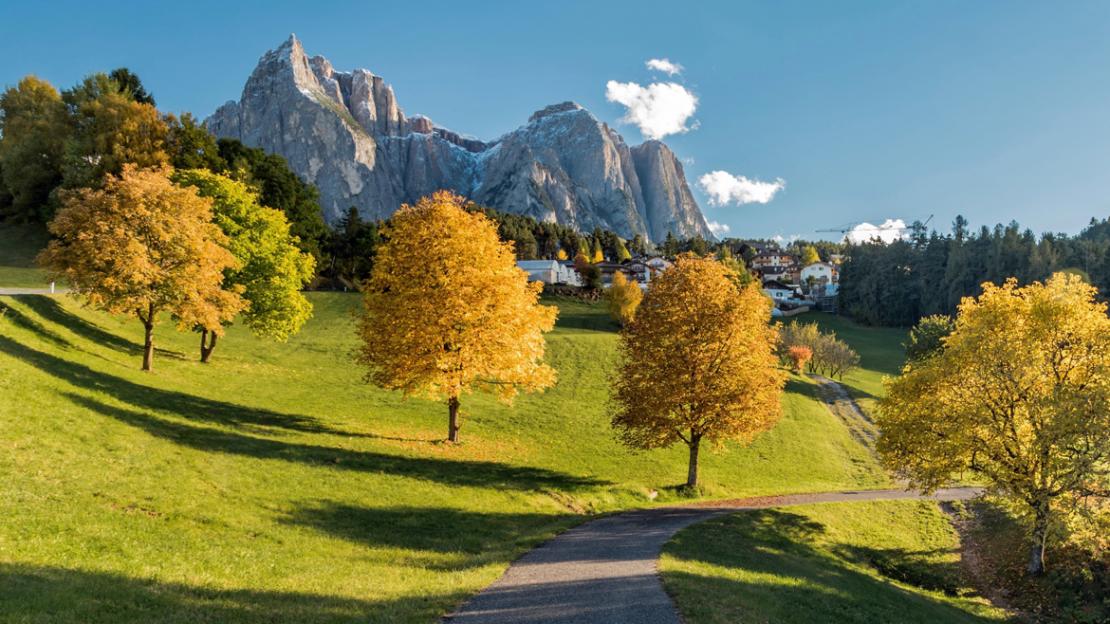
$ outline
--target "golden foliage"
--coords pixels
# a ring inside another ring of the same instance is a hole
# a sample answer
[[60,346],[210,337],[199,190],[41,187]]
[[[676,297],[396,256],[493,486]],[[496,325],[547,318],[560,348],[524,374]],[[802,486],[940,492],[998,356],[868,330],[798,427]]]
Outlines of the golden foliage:
[[787,355],[793,370],[800,375],[803,372],[806,365],[813,356],[813,351],[809,346],[795,345],[787,348]]
[[482,214],[466,212],[464,199],[445,190],[420,200],[415,206],[403,205],[382,231],[385,242],[379,249],[374,268],[365,290],[364,311],[357,328],[362,342],[356,359],[370,369],[366,380],[383,387],[451,401],[475,389],[496,393],[499,398],[508,402],[519,390],[536,391],[553,385],[556,372],[542,362],[545,350],[544,333],[553,329],[557,309],[537,304],[542,284],[528,282],[527,274],[516,266],[513,247],[498,238],[496,225]]
[[107,176],[103,189],[80,189],[63,193],[62,206],[48,227],[55,238],[40,255],[38,261],[91,305],[116,314],[136,314],[150,332],[158,312],[172,313],[183,330],[199,326],[220,333],[224,322],[233,317],[245,304],[238,293],[221,288],[224,270],[237,266],[234,258],[223,246],[227,238],[211,220],[211,200],[199,197],[192,189],[179,188],[169,181],[166,170],[138,170],[132,165],[124,165],[121,177]]
[[623,271],[616,271],[613,276],[612,284],[606,294],[610,315],[623,326],[630,324],[643,297],[643,292],[636,280],[628,280]]
[[558,249],[556,256],[557,261],[565,261],[569,258],[567,252],[563,249]]
[[801,253],[800,264],[804,267],[815,263],[820,262],[820,257],[816,249],[813,245],[808,245],[801,249]]
[[654,279],[638,310],[634,322],[622,332],[620,348],[623,361],[613,381],[613,399],[616,410],[611,422],[625,443],[636,448],[664,447],[681,440],[691,447],[691,472],[688,485],[696,485],[696,451],[702,438],[716,443],[727,439],[747,442],[773,426],[780,416],[779,398],[786,378],[778,368],[774,351],[778,331],[769,324],[771,304],[755,286],[738,289],[729,270],[716,260],[679,256],[674,266]]
[[[1097,290],[1075,276],[1056,274],[1046,282],[1019,287],[1013,278],[1002,285],[984,284],[980,298],[967,298],[960,304],[954,332],[942,339],[944,347],[932,357],[907,365],[899,379],[887,380],[888,396],[881,402],[879,450],[885,463],[916,485],[935,489],[966,470],[981,476],[1000,493],[1027,506],[1034,518],[1034,533],[1042,549],[1050,514],[1061,496],[1106,490],[1110,476],[1110,319],[1106,314],[1106,304],[1096,301]],[[1030,571],[1038,572],[1035,559]]]

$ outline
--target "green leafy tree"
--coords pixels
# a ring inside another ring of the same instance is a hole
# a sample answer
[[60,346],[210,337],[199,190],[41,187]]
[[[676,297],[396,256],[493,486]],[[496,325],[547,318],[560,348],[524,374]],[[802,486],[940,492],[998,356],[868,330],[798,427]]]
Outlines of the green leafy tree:
[[0,180],[10,196],[8,213],[20,220],[34,220],[44,222],[51,216],[50,194],[62,181],[61,169],[67,130],[65,123],[66,110],[58,91],[47,82],[33,76],[26,76],[16,86],[6,89],[0,97]]
[[138,76],[125,67],[121,67],[111,71],[108,76],[118,87],[120,93],[126,95],[136,102],[152,106],[156,106],[153,96],[147,92]]
[[631,254],[624,242],[624,241],[618,238],[616,242],[615,258],[619,262],[627,261],[631,259]]
[[911,362],[920,362],[941,352],[944,347],[944,340],[955,330],[955,322],[951,317],[943,315],[933,315],[922,318],[910,331],[908,340],[905,346],[907,359]]
[[327,250],[330,261],[329,277],[357,284],[368,278],[372,270],[375,255],[381,240],[379,223],[363,221],[356,207],[352,206],[336,226],[332,233]]
[[159,168],[170,162],[165,147],[167,127],[157,110],[152,105],[135,101],[114,80],[103,74],[94,74],[75,87],[64,92],[62,97],[69,111],[70,132],[66,142],[63,166],[63,183],[66,188],[95,187],[102,184],[106,175],[119,175],[124,164],[133,164],[140,168]]
[[742,288],[752,283],[755,279],[747,269],[742,259],[733,256],[729,247],[722,245],[717,252],[717,259],[732,273],[732,278],[738,287]]
[[228,165],[221,155],[216,139],[187,111],[179,118],[171,114],[164,117],[168,128],[167,144],[166,146],[172,166],[178,169],[206,169],[214,173],[225,173],[228,169]]
[[662,251],[665,256],[673,258],[681,251],[679,242],[672,232],[668,231],[663,244]]
[[267,153],[261,149],[247,147],[238,141],[230,139],[220,139],[218,143],[220,156],[228,165],[231,177],[247,183],[257,189],[262,204],[283,212],[290,223],[291,231],[298,239],[300,248],[314,257],[318,266],[324,266],[322,247],[330,235],[330,231],[323,218],[317,189],[301,180],[292,170],[281,156]]
[[[285,216],[279,211],[260,205],[257,195],[242,183],[208,171],[198,170],[177,170],[171,177],[176,184],[195,188],[198,195],[213,200],[213,220],[227,237],[227,248],[236,259],[238,266],[225,271],[223,289],[239,291],[248,304],[241,315],[245,323],[257,336],[284,341],[298,331],[311,316],[312,307],[300,290],[315,277],[314,257],[300,251]],[[216,345],[217,333],[204,326],[198,328],[201,334],[201,362],[207,362]]]

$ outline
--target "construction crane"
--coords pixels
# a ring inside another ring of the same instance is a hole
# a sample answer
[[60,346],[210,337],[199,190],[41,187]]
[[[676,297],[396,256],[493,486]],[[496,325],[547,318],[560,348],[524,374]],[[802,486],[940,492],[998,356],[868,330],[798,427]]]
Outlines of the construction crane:
[[[839,228],[829,228],[816,230],[816,232],[826,233],[831,232],[846,234],[853,230],[862,223],[859,222],[855,222]],[[910,225],[896,228],[884,228],[882,229],[890,230],[903,231],[911,229],[914,226]],[[926,226],[930,223],[934,216],[933,214],[930,214],[928,218],[922,223],[922,227]],[[877,228],[880,226],[874,226]]]

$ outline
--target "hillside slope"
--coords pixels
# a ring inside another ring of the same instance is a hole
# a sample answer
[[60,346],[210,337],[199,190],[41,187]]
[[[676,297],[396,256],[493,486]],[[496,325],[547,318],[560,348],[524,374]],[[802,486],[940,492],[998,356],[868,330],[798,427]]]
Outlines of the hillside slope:
[[[71,622],[213,621],[264,622],[431,621],[496,578],[519,553],[592,512],[646,505],[653,489],[664,502],[685,472],[683,448],[635,454],[618,445],[608,427],[604,401],[616,337],[600,306],[560,301],[561,318],[549,341],[551,361],[560,373],[559,385],[544,395],[523,397],[511,409],[479,396],[464,401],[463,445],[443,445],[444,407],[367,387],[349,360],[357,295],[312,294],[317,314],[301,334],[284,345],[255,340],[240,327],[233,327],[208,366],[195,362],[196,336],[160,326],[154,375],[139,372],[139,323],[92,312],[63,297],[0,297],[0,428],[3,432],[0,465],[0,620]],[[728,448],[703,459],[708,495],[724,496],[868,487],[887,483],[874,463],[814,397],[814,386],[798,378],[789,385],[782,424],[747,449]]]

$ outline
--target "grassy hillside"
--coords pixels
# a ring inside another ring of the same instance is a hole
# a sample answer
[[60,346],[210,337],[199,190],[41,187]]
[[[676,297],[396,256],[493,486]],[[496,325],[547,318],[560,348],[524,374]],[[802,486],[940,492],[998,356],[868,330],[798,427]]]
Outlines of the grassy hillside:
[[664,582],[689,624],[748,622],[805,623],[814,622],[863,623],[887,622],[910,623],[1004,622],[1008,615],[969,593],[959,566],[958,538],[944,514],[930,501],[886,501],[869,503],[840,503],[744,512],[684,529],[666,546],[660,564]]
[[45,272],[35,267],[34,258],[38,251],[45,246],[48,236],[43,226],[34,224],[20,225],[0,223],[0,287],[26,287],[45,288],[48,284]]
[[796,317],[796,321],[805,323],[816,322],[822,330],[835,332],[839,338],[848,343],[860,356],[860,367],[845,375],[842,382],[864,410],[870,412],[874,410],[874,401],[885,393],[882,382],[883,376],[898,376],[905,358],[903,344],[907,338],[907,331],[896,328],[883,328],[862,326],[847,318],[826,313],[813,312]]
[[[158,328],[155,373],[139,372],[140,323],[89,311],[67,298],[0,297],[0,518],[0,621],[101,622],[349,622],[429,622],[490,582],[522,551],[593,512],[650,504],[649,491],[665,502],[686,471],[683,448],[633,454],[616,443],[608,426],[605,404],[616,335],[600,307],[562,300],[559,325],[549,339],[551,363],[559,370],[560,383],[546,394],[523,397],[510,409],[482,396],[464,400],[463,444],[445,446],[446,407],[370,388],[350,361],[355,294],[311,294],[317,314],[302,333],[284,345],[261,341],[234,327],[206,366],[196,362],[197,335],[176,333],[167,320]],[[873,461],[814,397],[814,385],[795,377],[784,400],[785,417],[778,427],[745,450],[732,446],[705,456],[703,473],[708,496],[733,496],[879,486],[887,482]]]

